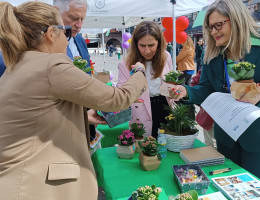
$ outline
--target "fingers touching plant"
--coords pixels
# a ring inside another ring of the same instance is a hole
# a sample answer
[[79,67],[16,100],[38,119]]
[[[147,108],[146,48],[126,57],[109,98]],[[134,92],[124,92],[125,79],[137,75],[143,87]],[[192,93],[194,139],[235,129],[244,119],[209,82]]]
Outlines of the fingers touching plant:
[[134,133],[130,132],[130,130],[124,130],[122,134],[123,135],[118,136],[118,140],[120,145],[128,145],[128,146],[133,144],[135,141]]
[[158,144],[156,140],[156,139],[151,136],[149,137],[145,137],[143,141],[139,141],[138,143],[143,152],[147,155],[151,155],[152,156],[157,155],[158,151]]

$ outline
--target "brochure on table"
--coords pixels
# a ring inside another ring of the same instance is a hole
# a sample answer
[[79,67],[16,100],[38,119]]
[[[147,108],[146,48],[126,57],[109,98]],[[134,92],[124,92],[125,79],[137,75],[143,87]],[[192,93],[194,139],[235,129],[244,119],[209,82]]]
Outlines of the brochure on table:
[[241,173],[243,174],[238,174],[236,175],[219,177],[215,178],[211,178],[212,181],[214,186],[230,199],[233,200],[250,200],[248,199],[259,200],[260,198],[260,181],[255,178],[248,173]]
[[243,133],[256,119],[260,117],[260,108],[249,103],[240,102],[236,100],[229,94],[225,93],[215,92],[208,96],[205,101],[200,105],[214,120],[235,142]]

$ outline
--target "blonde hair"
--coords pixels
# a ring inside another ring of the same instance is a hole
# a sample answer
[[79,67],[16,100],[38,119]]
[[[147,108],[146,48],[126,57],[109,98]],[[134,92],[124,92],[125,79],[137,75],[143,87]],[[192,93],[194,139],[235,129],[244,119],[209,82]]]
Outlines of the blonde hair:
[[[251,36],[260,37],[260,35],[257,30],[259,27],[251,15],[248,9],[244,5],[241,0],[217,0],[213,3],[212,3],[208,9],[204,19],[203,29],[203,33],[207,45],[205,51],[204,62],[207,64],[215,57],[220,53],[224,51],[228,48],[232,51],[232,55],[236,61],[237,60],[242,59],[245,55],[245,54],[250,52],[251,46]],[[226,16],[230,19],[231,33],[229,41],[226,47],[217,47],[214,39],[211,35],[206,29],[205,27],[209,25],[209,17],[215,10],[222,15]]]
[[58,25],[61,20],[59,12],[52,6],[48,4],[39,2],[31,2],[25,3],[17,7],[12,6],[9,2],[0,2],[0,49],[2,49],[3,57],[7,68],[10,72],[13,67],[18,61],[22,53],[29,50],[37,49],[42,42],[42,31],[46,30],[50,25]]
[[135,62],[140,62],[145,64],[145,59],[141,54],[138,48],[138,41],[142,38],[148,35],[153,36],[158,42],[157,50],[152,60],[152,68],[154,73],[153,76],[154,79],[160,76],[163,70],[166,60],[166,55],[165,51],[166,47],[166,43],[164,38],[163,33],[160,27],[157,23],[149,21],[144,21],[137,25],[134,31],[132,36],[130,49],[126,62],[129,69],[130,71],[131,69],[131,65],[133,65],[137,63]]
[[188,47],[194,50],[195,49],[194,44],[192,39],[188,34],[187,40],[183,43],[183,47]]

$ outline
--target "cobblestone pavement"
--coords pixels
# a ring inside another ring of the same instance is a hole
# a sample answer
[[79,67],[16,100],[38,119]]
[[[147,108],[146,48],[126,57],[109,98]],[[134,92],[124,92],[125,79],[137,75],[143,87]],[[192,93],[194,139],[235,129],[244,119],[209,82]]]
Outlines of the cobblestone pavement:
[[[113,57],[109,57],[108,55],[105,55],[105,61],[103,55],[98,55],[90,54],[91,58],[92,61],[96,63],[95,64],[94,66],[96,71],[99,72],[106,70],[112,72],[113,76],[112,82],[115,83],[119,82],[118,81],[118,63],[123,59],[123,55],[120,61],[117,59],[117,55],[113,55]],[[99,193],[98,200],[106,200],[104,191],[103,190],[100,186],[99,189]],[[202,128],[198,125],[197,127],[199,130],[199,132],[198,139],[204,142],[204,137],[202,132]],[[200,107],[196,106],[196,110],[198,113],[199,108]]]

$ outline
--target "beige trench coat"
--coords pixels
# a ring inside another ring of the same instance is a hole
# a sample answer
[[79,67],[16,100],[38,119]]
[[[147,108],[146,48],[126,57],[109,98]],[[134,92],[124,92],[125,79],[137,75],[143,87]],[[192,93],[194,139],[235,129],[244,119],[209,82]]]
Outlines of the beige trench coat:
[[75,67],[67,56],[63,54],[50,54],[32,51],[28,51],[23,54],[18,62],[10,73],[6,71],[0,79],[0,190],[0,200],[96,200],[98,191],[95,174],[88,149],[85,131],[83,112],[83,106],[109,112],[126,109],[143,93],[147,86],[145,77],[139,72],[132,76],[131,80],[119,88],[108,86]]

